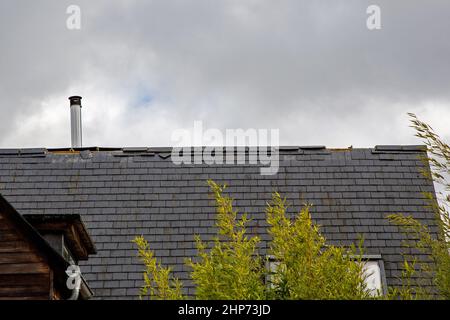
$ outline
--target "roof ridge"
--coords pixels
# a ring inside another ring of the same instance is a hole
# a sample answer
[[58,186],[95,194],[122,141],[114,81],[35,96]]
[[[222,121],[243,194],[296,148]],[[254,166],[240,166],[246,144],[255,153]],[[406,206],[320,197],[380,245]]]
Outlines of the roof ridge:
[[[0,148],[0,157],[44,157],[49,154],[77,154],[93,152],[116,152],[114,156],[148,156],[158,154],[168,154],[172,152],[174,147],[94,147],[72,148]],[[296,146],[290,145],[277,147],[279,151],[286,152],[298,152],[321,151],[335,151],[370,150],[374,153],[393,152],[423,152],[427,150],[426,145],[376,145],[373,148],[369,147],[355,148],[351,147],[343,148],[328,148],[322,145]],[[224,151],[229,151],[231,147],[235,152],[240,151],[248,152],[253,148],[260,148],[263,146],[185,146],[192,152],[199,152],[198,148],[223,148]]]

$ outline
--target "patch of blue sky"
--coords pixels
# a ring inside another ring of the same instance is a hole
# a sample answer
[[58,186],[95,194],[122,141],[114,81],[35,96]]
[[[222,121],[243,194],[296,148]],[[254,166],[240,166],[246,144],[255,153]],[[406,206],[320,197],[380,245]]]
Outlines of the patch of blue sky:
[[154,96],[149,90],[141,89],[142,90],[137,90],[133,96],[131,103],[131,107],[136,108],[145,108],[150,107],[153,100],[154,100]]

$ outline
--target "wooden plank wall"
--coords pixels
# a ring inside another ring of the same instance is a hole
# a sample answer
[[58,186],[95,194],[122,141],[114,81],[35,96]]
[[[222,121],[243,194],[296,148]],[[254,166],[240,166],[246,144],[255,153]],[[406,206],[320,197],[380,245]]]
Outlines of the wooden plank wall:
[[50,268],[44,259],[40,256],[35,248],[29,243],[20,230],[17,230],[14,223],[8,219],[4,213],[0,212],[0,300],[31,299],[52,299],[51,286]]

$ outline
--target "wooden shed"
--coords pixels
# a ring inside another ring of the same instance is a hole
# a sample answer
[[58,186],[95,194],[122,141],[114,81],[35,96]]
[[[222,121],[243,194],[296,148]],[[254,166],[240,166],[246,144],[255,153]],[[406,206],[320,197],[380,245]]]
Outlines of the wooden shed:
[[66,283],[68,276],[65,272],[70,265],[77,264],[79,260],[86,260],[89,254],[95,253],[95,248],[83,225],[79,216],[71,215],[67,216],[59,215],[53,217],[45,216],[37,218],[30,215],[29,220],[20,214],[0,195],[0,299],[4,300],[29,299],[66,299],[70,298],[81,299],[89,299],[93,294],[81,275],[81,287],[75,296]]

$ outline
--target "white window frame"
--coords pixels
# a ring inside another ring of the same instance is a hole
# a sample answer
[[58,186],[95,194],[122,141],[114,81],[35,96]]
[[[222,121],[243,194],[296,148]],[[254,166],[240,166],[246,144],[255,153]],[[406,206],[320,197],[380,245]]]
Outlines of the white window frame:
[[[378,254],[374,255],[363,255],[362,260],[364,261],[364,265],[363,269],[367,275],[369,271],[367,265],[376,266],[375,273],[375,277],[379,277],[378,281],[372,278],[373,275],[369,274],[366,280],[378,282],[380,287],[379,291],[376,292],[375,289],[371,289],[372,296],[376,297],[377,296],[383,296],[387,294],[387,287],[386,276],[384,267],[384,263],[381,255]],[[370,289],[370,286],[367,287]]]

